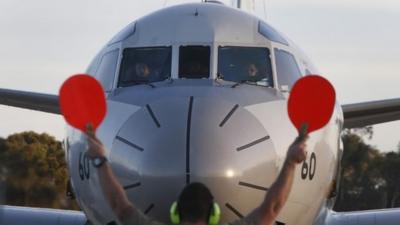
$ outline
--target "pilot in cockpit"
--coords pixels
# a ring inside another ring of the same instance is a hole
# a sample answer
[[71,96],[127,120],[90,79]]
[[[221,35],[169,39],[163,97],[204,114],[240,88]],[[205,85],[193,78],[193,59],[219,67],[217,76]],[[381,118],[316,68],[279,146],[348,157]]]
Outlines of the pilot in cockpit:
[[258,74],[259,76],[259,72],[257,67],[254,63],[250,63],[247,68],[248,75],[249,81],[251,81],[256,82],[257,80],[256,81]]
[[147,64],[143,63],[140,62],[135,65],[135,69],[136,75],[139,79],[148,80],[150,75],[150,69]]
[[130,66],[127,71],[127,76],[129,81],[136,83],[146,83],[155,81],[160,78],[159,77],[159,72],[155,69],[154,69],[146,63],[142,62],[138,62],[133,65],[135,66]]

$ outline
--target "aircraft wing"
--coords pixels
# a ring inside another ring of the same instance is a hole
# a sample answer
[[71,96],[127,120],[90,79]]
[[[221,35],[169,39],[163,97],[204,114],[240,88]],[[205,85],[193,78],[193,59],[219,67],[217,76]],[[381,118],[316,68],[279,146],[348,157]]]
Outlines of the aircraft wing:
[[5,105],[22,108],[40,111],[56,114],[60,114],[60,110],[58,100],[58,95],[44,94],[32,92],[19,91],[15,90],[3,89],[0,88],[0,104]]
[[[400,120],[400,97],[399,99],[395,99],[349,104],[343,105],[342,107],[344,115],[344,128],[353,128],[366,126],[381,123]],[[57,95],[46,94],[6,89],[0,89],[0,104],[16,107],[40,111],[56,114],[60,114],[60,110]]]
[[360,225],[365,225],[369,224],[378,225],[398,225],[400,220],[400,208],[394,208],[392,209],[366,210],[365,211],[343,212],[334,212],[328,216],[326,223],[323,225],[341,225],[345,224]]
[[88,222],[83,212],[78,211],[62,210],[39,208],[35,208],[12,206],[0,206],[0,224],[9,225],[84,225]]
[[392,99],[376,101],[367,102],[351,104],[343,105],[342,107],[344,115],[344,128],[351,128],[362,127],[375,124],[393,121],[400,120],[400,98]]

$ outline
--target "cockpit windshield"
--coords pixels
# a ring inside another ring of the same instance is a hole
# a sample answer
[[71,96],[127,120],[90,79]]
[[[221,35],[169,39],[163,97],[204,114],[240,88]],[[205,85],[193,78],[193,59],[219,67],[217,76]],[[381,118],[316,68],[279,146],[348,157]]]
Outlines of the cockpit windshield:
[[239,47],[227,46],[225,47],[219,47],[218,57],[219,61],[218,66],[218,76],[224,80],[238,82],[246,82],[253,83],[258,85],[272,87],[273,83],[271,63],[270,56],[270,52],[268,48],[256,47]]
[[121,65],[119,82],[118,86],[123,87],[129,86],[137,84],[143,84],[160,81],[167,79],[171,77],[171,47],[150,47],[146,48],[128,48],[124,50]]

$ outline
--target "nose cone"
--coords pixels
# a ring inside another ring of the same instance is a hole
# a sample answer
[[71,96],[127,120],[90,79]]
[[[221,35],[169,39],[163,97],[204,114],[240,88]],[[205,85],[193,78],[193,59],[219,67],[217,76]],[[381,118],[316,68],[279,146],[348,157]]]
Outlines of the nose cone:
[[111,158],[114,168],[124,184],[129,196],[141,209],[157,219],[167,221],[170,204],[177,199],[177,195],[188,182],[203,182],[211,189],[217,202],[222,206],[222,222],[237,219],[240,214],[246,214],[259,204],[277,174],[276,155],[272,142],[267,131],[258,120],[249,112],[237,104],[216,98],[186,97],[177,97],[151,103],[132,115],[121,128],[113,144]]

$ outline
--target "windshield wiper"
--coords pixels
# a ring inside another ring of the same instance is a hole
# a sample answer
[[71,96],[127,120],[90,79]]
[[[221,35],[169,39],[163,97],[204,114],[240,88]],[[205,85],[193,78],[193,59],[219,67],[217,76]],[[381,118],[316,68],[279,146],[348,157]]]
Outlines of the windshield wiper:
[[245,83],[248,84],[253,84],[253,83],[247,80],[243,80],[238,82],[237,82],[231,86],[231,88],[235,88],[240,85]]
[[231,86],[231,88],[235,88],[240,85],[242,84],[246,84],[255,86],[259,86],[270,87],[272,86],[268,84],[266,85],[261,84],[257,83],[262,81],[253,81],[247,80],[244,80],[237,82]]
[[150,82],[148,81],[131,81],[133,82],[129,82],[129,84],[138,85],[146,85],[152,88],[153,88],[157,87]]
[[152,88],[153,88],[157,87],[150,82],[148,81],[144,83],[142,84],[144,84],[151,87]]

